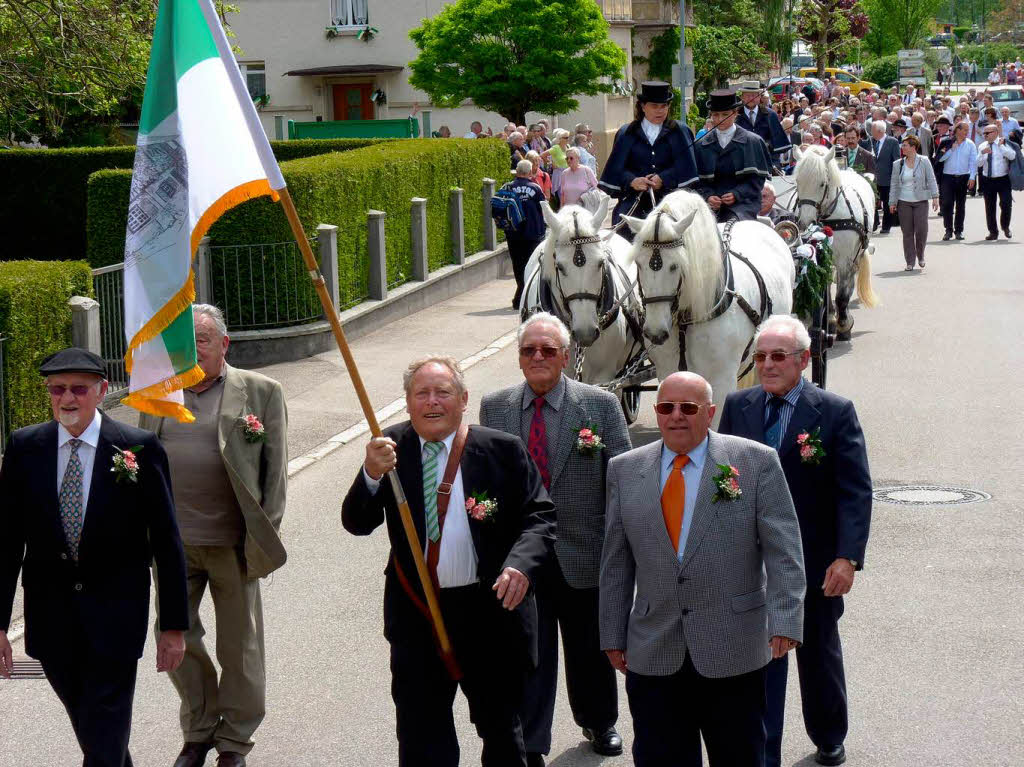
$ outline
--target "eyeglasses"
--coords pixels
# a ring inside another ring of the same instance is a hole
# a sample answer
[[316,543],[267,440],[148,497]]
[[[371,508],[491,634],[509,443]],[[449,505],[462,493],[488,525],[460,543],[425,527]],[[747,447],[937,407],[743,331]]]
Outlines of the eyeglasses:
[[755,363],[763,363],[770,358],[773,362],[778,363],[784,362],[788,356],[793,356],[800,355],[806,350],[798,350],[791,352],[773,351],[769,353],[758,351],[753,353],[752,357]]
[[683,402],[659,402],[655,404],[654,409],[660,415],[671,415],[678,407],[682,414],[690,416],[694,415],[707,403],[701,404],[689,401]]
[[539,351],[544,359],[552,359],[559,354],[562,348],[551,346],[544,346],[540,347],[528,346],[524,346],[519,348],[519,353],[521,357],[532,359],[536,354]]
[[70,389],[71,393],[77,397],[84,397],[96,384],[91,385],[77,384],[69,386],[53,384],[45,386],[52,397],[62,397],[66,391]]

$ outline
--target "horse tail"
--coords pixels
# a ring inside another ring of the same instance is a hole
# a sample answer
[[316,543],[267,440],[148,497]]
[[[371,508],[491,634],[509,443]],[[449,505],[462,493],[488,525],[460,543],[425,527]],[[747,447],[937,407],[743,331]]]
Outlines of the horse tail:
[[880,299],[873,289],[871,282],[871,262],[870,257],[874,249],[873,245],[869,245],[864,251],[860,260],[856,281],[857,294],[863,306],[867,308],[873,308],[879,305]]

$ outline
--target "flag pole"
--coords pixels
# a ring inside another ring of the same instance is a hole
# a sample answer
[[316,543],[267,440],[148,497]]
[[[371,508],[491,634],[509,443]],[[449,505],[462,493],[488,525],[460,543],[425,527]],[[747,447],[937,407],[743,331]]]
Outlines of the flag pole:
[[[287,186],[276,190],[312,281],[332,330],[371,432],[374,437],[381,437],[381,430],[335,309],[303,229],[296,209]],[[396,470],[392,469],[387,474],[426,599],[442,659],[452,679],[459,680],[462,675],[457,663],[442,617],[437,596],[435,592],[409,505]]]

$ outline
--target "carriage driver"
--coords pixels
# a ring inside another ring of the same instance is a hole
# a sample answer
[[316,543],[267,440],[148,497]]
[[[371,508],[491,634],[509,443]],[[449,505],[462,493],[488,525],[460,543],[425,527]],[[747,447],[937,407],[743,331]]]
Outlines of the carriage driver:
[[742,220],[756,220],[761,204],[762,188],[770,176],[771,166],[767,145],[758,135],[737,125],[736,120],[740,103],[734,89],[712,91],[707,104],[714,129],[709,131],[694,144],[694,152],[699,178],[695,191],[701,195],[715,213],[718,221],[723,222],[733,219]]
[[[612,215],[614,225],[624,213],[641,218],[651,211],[652,205],[648,189],[652,189],[657,202],[668,192],[694,184],[698,180],[693,153],[693,135],[686,124],[668,118],[669,106],[673,98],[673,93],[668,83],[658,81],[642,82],[635,109],[635,119],[619,129],[599,184],[603,191],[619,200]],[[633,233],[624,226],[619,233],[631,241]],[[631,207],[638,202],[636,209],[630,214]]]

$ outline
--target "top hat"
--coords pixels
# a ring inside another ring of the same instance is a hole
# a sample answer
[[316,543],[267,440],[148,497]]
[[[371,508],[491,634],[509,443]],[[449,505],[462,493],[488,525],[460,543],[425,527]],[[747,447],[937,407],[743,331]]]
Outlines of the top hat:
[[738,108],[742,103],[738,98],[735,90],[731,89],[713,90],[709,95],[707,106],[709,112],[720,112]]
[[58,351],[44,359],[39,368],[39,373],[43,376],[47,376],[60,373],[69,373],[73,372],[95,374],[105,379],[107,375],[103,359],[97,355],[85,349],[72,347]]
[[647,102],[660,104],[665,103],[670,103],[673,99],[674,94],[669,83],[662,81],[647,81],[642,83],[640,92],[637,96],[637,100],[642,103]]

